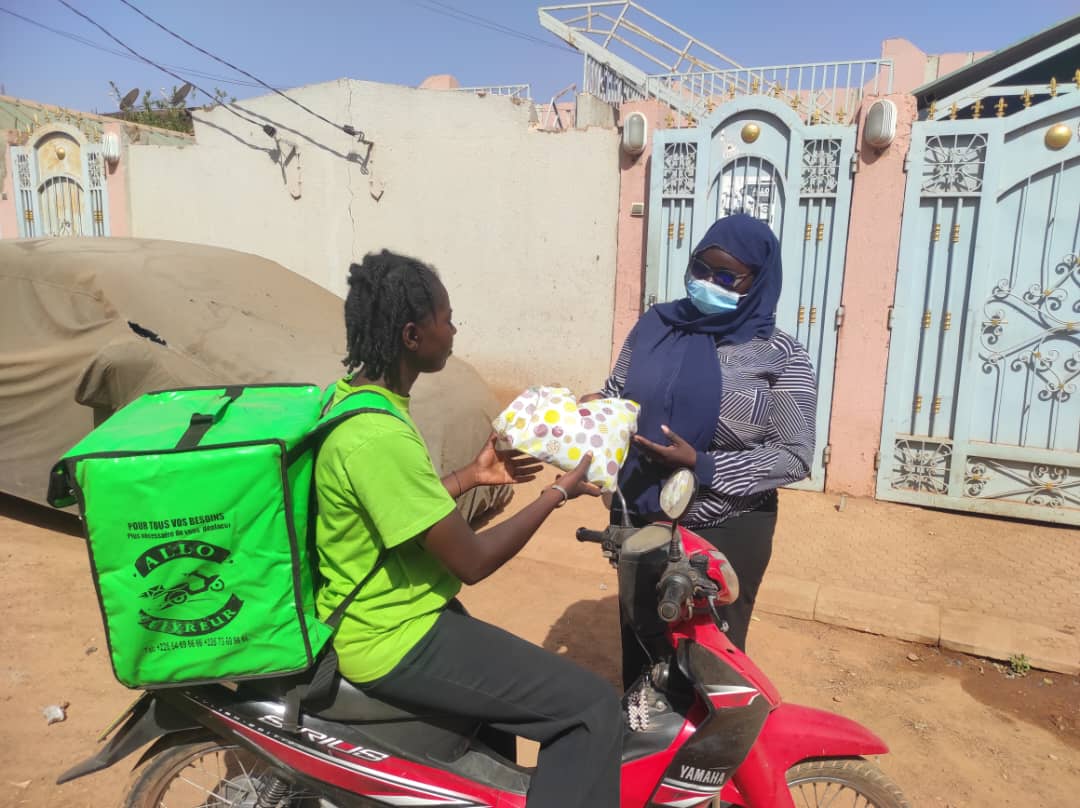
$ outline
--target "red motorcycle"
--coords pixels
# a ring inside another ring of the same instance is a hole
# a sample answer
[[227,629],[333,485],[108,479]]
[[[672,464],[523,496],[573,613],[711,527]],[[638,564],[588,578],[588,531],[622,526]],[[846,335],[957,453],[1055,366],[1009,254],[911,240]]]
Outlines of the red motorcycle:
[[[602,531],[578,530],[578,540],[598,542],[617,570],[622,611],[653,663],[624,695],[625,728],[621,788],[621,808],[714,806],[848,808],[911,808],[902,793],[867,757],[887,753],[887,746],[871,732],[841,716],[785,703],[764,674],[728,640],[716,608],[737,598],[738,580],[727,559],[700,537],[677,524],[695,494],[693,473],[684,470],[673,475],[662,490],[661,506],[672,521],[642,527],[612,526]],[[61,775],[59,784],[109,767],[149,743],[124,803],[130,808],[366,808],[377,806],[456,806],[464,808],[525,808],[531,773],[486,744],[487,729],[461,717],[411,712],[377,700],[338,677],[317,698],[309,699],[295,725],[286,706],[294,680],[267,680],[165,689],[145,693],[112,728],[120,727],[97,755]]]

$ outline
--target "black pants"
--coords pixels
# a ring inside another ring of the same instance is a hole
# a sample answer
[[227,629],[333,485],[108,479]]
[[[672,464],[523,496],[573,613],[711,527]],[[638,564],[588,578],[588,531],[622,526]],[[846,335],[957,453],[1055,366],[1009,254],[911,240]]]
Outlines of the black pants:
[[[727,635],[736,647],[745,651],[746,638],[757,593],[771,557],[772,544],[777,518],[777,498],[773,493],[757,509],[730,519],[717,527],[692,529],[726,555],[738,576],[740,591],[736,601],[718,609],[719,616],[729,624]],[[630,687],[650,661],[630,629],[623,619],[622,630],[623,684],[626,689]]]
[[361,687],[378,699],[474,718],[501,731],[540,742],[538,763],[527,798],[527,808],[616,808],[619,803],[622,724],[620,697],[608,683],[567,659],[555,655],[502,630],[464,614],[463,610],[448,608],[433,628],[389,674]]

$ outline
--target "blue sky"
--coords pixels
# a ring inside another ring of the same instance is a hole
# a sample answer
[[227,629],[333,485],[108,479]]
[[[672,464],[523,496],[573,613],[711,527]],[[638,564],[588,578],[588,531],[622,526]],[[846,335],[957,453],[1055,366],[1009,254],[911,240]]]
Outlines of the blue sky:
[[[465,85],[531,83],[534,97],[543,101],[566,85],[581,81],[582,56],[566,49],[537,23],[538,3],[527,0],[305,0],[298,2],[271,0],[132,0],[136,5],[191,40],[277,87],[286,88],[346,77],[414,86],[434,73],[452,73]],[[882,39],[903,36],[928,53],[999,49],[1077,13],[1077,0],[1036,0],[999,6],[980,0],[904,0],[882,3],[829,0],[774,0],[769,4],[733,0],[644,0],[643,5],[746,66],[870,58],[878,56]],[[84,110],[106,112],[116,108],[107,88],[111,79],[124,88],[168,89],[178,82],[137,61],[97,50],[0,13],[0,82],[7,94]],[[168,36],[117,0],[67,0],[130,45],[186,76],[189,68],[218,77],[247,80]],[[121,48],[55,0],[0,0],[0,7],[114,50]],[[262,93],[259,89],[198,76],[194,82],[208,89],[218,86],[241,99]],[[449,14],[454,8],[528,35],[524,38],[488,29]]]

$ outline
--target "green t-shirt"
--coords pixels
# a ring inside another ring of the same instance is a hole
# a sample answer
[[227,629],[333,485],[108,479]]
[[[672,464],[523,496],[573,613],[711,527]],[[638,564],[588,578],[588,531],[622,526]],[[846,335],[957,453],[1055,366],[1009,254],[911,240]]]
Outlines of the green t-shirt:
[[364,413],[353,416],[332,431],[319,451],[314,475],[319,509],[316,537],[323,583],[317,597],[318,614],[324,620],[370,570],[385,547],[387,554],[382,568],[368,581],[346,612],[334,640],[342,675],[353,681],[364,683],[387,674],[430,629],[447,603],[459,592],[462,583],[416,539],[456,507],[435,471],[426,447],[408,412],[409,399],[375,386],[353,387],[344,378],[336,384],[334,404],[348,394],[367,389],[383,394],[409,422],[388,415]]

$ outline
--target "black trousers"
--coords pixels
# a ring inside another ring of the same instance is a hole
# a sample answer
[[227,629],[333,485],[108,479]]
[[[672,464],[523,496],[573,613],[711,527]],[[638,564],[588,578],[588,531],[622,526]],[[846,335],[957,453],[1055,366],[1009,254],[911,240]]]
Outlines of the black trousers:
[[617,808],[620,797],[621,742],[623,722],[620,698],[610,684],[576,664],[484,622],[468,616],[456,604],[442,614],[433,628],[388,675],[360,687],[379,699],[474,718],[500,731],[540,742],[538,763],[527,798],[527,808]]
[[[755,510],[733,517],[717,527],[703,528],[691,528],[726,555],[738,577],[740,589],[739,596],[733,603],[718,609],[719,616],[729,624],[727,635],[735,646],[745,651],[746,638],[758,590],[771,557],[773,537],[777,519],[777,500],[775,492]],[[651,662],[624,619],[622,623],[623,686],[628,689]]]

